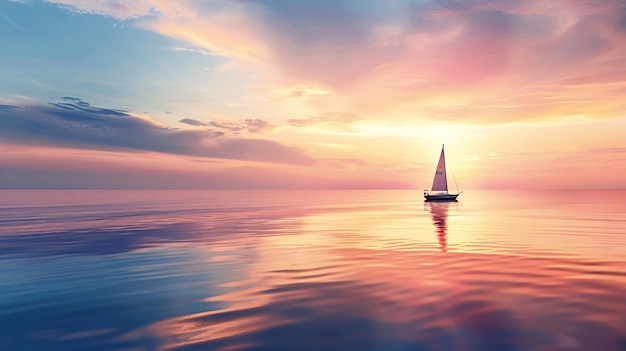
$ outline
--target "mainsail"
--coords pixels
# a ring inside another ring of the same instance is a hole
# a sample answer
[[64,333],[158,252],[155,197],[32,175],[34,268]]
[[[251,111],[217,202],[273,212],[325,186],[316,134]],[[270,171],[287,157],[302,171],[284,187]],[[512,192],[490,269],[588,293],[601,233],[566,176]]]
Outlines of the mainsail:
[[435,174],[431,191],[448,191],[445,163],[444,149],[442,144],[441,153]]

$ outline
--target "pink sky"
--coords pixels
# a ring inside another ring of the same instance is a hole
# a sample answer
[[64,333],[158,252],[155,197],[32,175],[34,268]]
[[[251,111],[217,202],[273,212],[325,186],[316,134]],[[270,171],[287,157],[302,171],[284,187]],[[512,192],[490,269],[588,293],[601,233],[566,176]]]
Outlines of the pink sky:
[[[35,187],[274,188],[426,188],[430,186],[441,144],[445,144],[449,162],[462,188],[626,188],[626,99],[626,8],[622,1],[475,1],[460,3],[449,1],[350,1],[289,2],[279,1],[218,2],[147,0],[130,2],[99,0],[50,0],[57,16],[91,16],[108,21],[113,29],[155,34],[170,55],[190,55],[187,62],[206,66],[199,72],[173,61],[161,63],[160,69],[126,70],[122,63],[109,69],[128,71],[129,79],[152,82],[128,94],[105,96],[88,87],[98,84],[95,79],[64,89],[56,85],[48,100],[35,94],[3,88],[0,98],[0,186],[7,188]],[[125,58],[129,63],[150,66],[158,53]],[[8,8],[11,27],[29,31]],[[17,12],[32,5],[14,3]],[[23,78],[41,81],[39,76]],[[158,88],[165,83],[174,88]],[[180,96],[190,90],[194,95]]]

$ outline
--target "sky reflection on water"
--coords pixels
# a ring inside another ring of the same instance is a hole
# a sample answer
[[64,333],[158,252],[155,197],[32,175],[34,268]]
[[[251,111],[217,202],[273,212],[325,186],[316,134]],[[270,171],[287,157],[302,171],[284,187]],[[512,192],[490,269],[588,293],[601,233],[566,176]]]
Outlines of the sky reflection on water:
[[29,192],[4,192],[0,206],[0,297],[0,349],[90,350],[239,350],[349,350],[626,350],[626,262],[626,227],[621,215],[626,208],[626,193],[622,192],[608,201],[583,192],[521,193],[476,192],[459,203],[425,204],[413,193],[389,191],[270,192],[223,192],[171,193],[133,192],[133,197],[117,197],[108,192],[53,192],[57,200]]
[[458,206],[458,202],[425,202],[425,206],[429,207],[433,223],[436,229],[437,237],[441,247],[441,252],[447,252],[447,224],[448,208],[451,206]]

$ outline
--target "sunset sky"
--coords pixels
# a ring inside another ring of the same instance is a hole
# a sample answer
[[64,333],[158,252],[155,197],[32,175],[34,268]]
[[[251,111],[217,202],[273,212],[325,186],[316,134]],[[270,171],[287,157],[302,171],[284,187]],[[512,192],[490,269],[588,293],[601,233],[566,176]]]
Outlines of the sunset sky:
[[524,0],[180,0],[0,0],[0,188],[430,188],[441,145],[445,144],[448,161],[461,188],[540,188],[626,189],[626,3],[621,0]]

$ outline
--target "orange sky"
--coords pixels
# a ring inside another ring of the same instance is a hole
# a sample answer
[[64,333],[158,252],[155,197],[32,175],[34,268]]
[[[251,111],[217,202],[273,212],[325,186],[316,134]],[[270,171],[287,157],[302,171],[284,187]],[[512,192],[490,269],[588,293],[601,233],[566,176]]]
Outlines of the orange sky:
[[[428,188],[442,144],[446,144],[448,162],[462,188],[626,188],[626,111],[623,97],[626,89],[626,8],[621,1],[474,1],[461,4],[453,1],[345,1],[293,2],[277,0],[238,2],[141,0],[136,2],[54,0],[34,2],[10,2],[3,4],[0,28],[9,52],[1,59],[0,80],[0,188],[116,188],[277,188]],[[31,19],[38,18],[59,33],[42,33]]]

